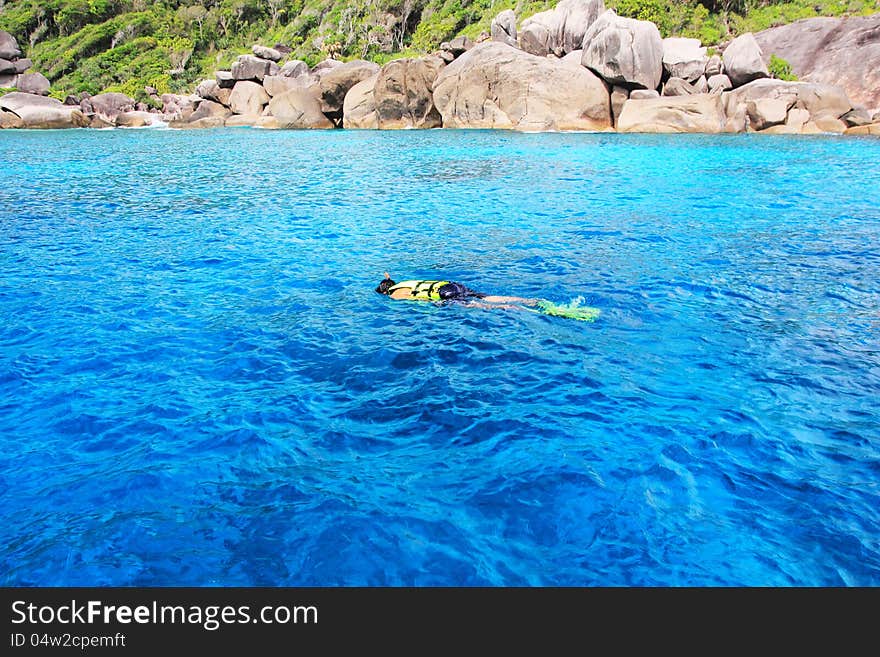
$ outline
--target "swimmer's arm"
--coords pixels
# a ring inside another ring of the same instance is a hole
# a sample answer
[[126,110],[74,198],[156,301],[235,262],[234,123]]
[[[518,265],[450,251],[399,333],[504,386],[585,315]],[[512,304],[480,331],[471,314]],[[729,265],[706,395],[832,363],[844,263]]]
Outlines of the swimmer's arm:
[[516,303],[531,306],[537,305],[540,299],[532,299],[513,296],[502,296],[492,295],[490,296],[482,297],[481,301],[489,303]]

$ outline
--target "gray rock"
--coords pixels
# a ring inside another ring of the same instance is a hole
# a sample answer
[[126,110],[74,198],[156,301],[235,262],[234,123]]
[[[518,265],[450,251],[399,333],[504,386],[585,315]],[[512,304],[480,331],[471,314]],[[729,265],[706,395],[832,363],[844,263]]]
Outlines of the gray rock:
[[728,76],[721,74],[716,74],[709,77],[707,82],[710,93],[719,93],[723,91],[731,90],[733,86]]
[[618,132],[675,133],[721,133],[725,128],[725,119],[721,98],[716,95],[701,94],[695,95],[638,100],[631,97],[625,104],[618,123]]
[[202,100],[198,105],[194,112],[186,119],[190,122],[196,122],[203,119],[214,119],[218,118],[224,120],[233,113],[226,107],[213,101],[207,100]]
[[303,60],[292,60],[287,62],[280,68],[279,75],[290,78],[295,78],[309,74],[309,67]]
[[260,45],[254,45],[252,48],[252,52],[256,57],[274,62],[278,62],[283,58],[283,54],[276,49]]
[[233,64],[231,72],[233,78],[237,81],[245,80],[248,81],[261,81],[266,75],[270,74],[270,67],[273,62],[250,55],[240,55]]
[[276,119],[279,128],[288,129],[326,129],[333,128],[334,124],[321,112],[321,101],[309,90],[296,89],[272,98],[269,103],[269,114]]
[[485,41],[443,68],[434,83],[434,102],[442,117],[444,127],[465,128],[501,128],[532,131],[545,130],[608,130],[611,126],[609,90],[601,80],[587,69],[533,55],[496,41]]
[[343,64],[344,62],[330,58],[329,59],[323,60],[314,66],[311,72],[319,75],[327,71]]
[[516,16],[514,10],[508,9],[499,13],[492,21],[490,27],[490,33],[493,40],[502,42],[515,47],[517,46]]
[[373,92],[378,75],[360,82],[352,87],[346,95],[343,107],[343,127],[347,129],[375,129],[379,128]]
[[92,96],[82,101],[81,108],[84,114],[97,114],[112,123],[120,113],[134,111],[135,105],[135,100],[126,95],[121,93],[105,93]]
[[653,89],[635,89],[630,92],[629,98],[633,100],[638,100],[655,99],[660,98],[660,93]]
[[220,116],[212,116],[191,121],[183,120],[174,120],[169,123],[169,127],[180,129],[207,129],[225,127],[226,117]]
[[268,103],[270,99],[269,95],[261,85],[251,81],[238,81],[233,89],[229,99],[229,107],[234,114],[258,116],[262,113],[263,109]]
[[703,75],[698,78],[692,85],[696,92],[697,93],[708,93],[709,91],[708,83],[706,77]]
[[662,96],[670,97],[679,96],[687,96],[697,93],[696,89],[688,82],[680,78],[673,77],[668,80],[663,87]]
[[543,57],[550,53],[551,43],[550,38],[551,32],[554,27],[553,10],[536,13],[523,21],[518,34],[519,47],[526,52],[534,55]]
[[63,102],[64,105],[70,106],[74,106],[78,107],[80,104],[80,99],[73,95],[68,94]]
[[88,126],[88,120],[78,108],[63,105],[60,101],[44,96],[18,92],[13,92],[0,97],[0,109],[11,112],[19,117],[22,123],[21,127],[36,129],[68,128],[83,127]]
[[234,85],[236,81],[231,72],[225,71],[217,71],[215,74],[215,78],[217,83],[220,88],[225,88],[231,89]]
[[20,72],[16,70],[16,65],[14,62],[4,59],[0,59],[0,75],[14,75]]
[[440,127],[443,119],[434,104],[432,90],[434,82],[445,64],[440,58],[431,56],[419,59],[403,59],[393,60],[384,65],[379,72],[374,85],[373,96],[379,129],[424,128]]
[[663,66],[668,75],[673,78],[680,78],[688,82],[694,82],[704,74],[708,63],[706,48],[701,45],[699,39],[670,37],[662,40],[663,48]]
[[24,73],[32,67],[33,63],[31,59],[27,58],[22,58],[15,61],[14,64],[16,72],[20,74]]
[[705,69],[705,74],[707,78],[711,78],[713,76],[723,74],[723,69],[722,58],[716,54],[708,58]]
[[871,115],[865,108],[856,108],[844,114],[839,118],[850,127],[866,125],[873,123]]
[[266,76],[263,81],[263,87],[270,97],[274,97],[282,94],[294,89],[302,89],[308,87],[310,81],[308,76],[288,77],[281,75],[276,76]]
[[17,89],[22,92],[40,95],[48,95],[50,87],[50,82],[46,77],[39,73],[27,73],[19,75],[17,83]]
[[616,127],[624,104],[629,99],[629,91],[627,88],[619,86],[613,86],[610,97],[612,114],[614,124]]
[[355,84],[378,74],[380,68],[377,64],[361,60],[354,60],[333,67],[320,75],[317,84],[317,90],[323,113],[339,113],[340,119],[345,95]]
[[24,122],[15,114],[11,112],[0,111],[0,129],[9,129],[24,128]]
[[200,100],[198,96],[187,96],[175,94],[162,94],[160,98],[163,106],[162,109],[163,114],[169,115],[174,120],[183,120],[189,117],[193,112],[198,100]]
[[97,115],[93,115],[89,124],[88,127],[92,129],[107,129],[116,127],[115,122],[108,121]]
[[582,64],[595,72],[609,83],[641,87],[647,89],[656,89],[660,82],[662,74],[663,45],[658,29],[653,23],[620,17],[612,10],[608,10],[593,23],[585,35]]
[[766,98],[746,102],[746,111],[752,128],[757,131],[761,131],[771,126],[785,123],[788,112],[791,106],[787,100],[783,99],[771,99]]
[[252,127],[257,126],[264,117],[256,115],[240,114],[236,114],[227,118],[225,122],[225,127]]
[[463,54],[469,50],[474,46],[474,42],[469,37],[460,36],[449,41],[447,50],[453,53],[453,55],[457,57]]
[[769,71],[763,59],[763,53],[757,41],[752,33],[746,33],[735,38],[725,49],[723,55],[723,64],[725,72],[735,87],[741,86],[756,79],[769,77]]
[[800,81],[832,85],[842,88],[855,104],[873,108],[880,107],[880,14],[876,13],[869,16],[854,16],[835,18],[822,17],[805,19],[756,33],[755,38],[763,51],[765,63],[773,54],[786,60]]
[[560,57],[573,51],[583,49],[585,33],[605,10],[604,0],[561,0],[554,9],[552,17],[549,50]]
[[196,89],[196,95],[204,99],[210,100],[219,103],[228,107],[230,103],[230,97],[232,93],[232,89],[228,88],[221,88],[215,79],[207,79],[200,82]]
[[0,97],[0,109],[12,112],[17,113],[19,109],[31,106],[48,107],[50,108],[55,107],[59,108],[64,106],[61,102],[53,98],[20,92],[11,92]]
[[152,125],[155,121],[155,115],[145,111],[122,112],[116,117],[115,124],[118,127],[130,128],[141,127]]
[[441,50],[436,53],[440,58],[444,60],[445,63],[450,63],[455,60],[455,56],[449,51],[445,50]]
[[811,117],[826,115],[836,119],[850,111],[853,105],[844,91],[839,87],[815,83],[782,81],[773,79],[759,79],[723,94],[725,109],[728,115],[733,114],[737,105],[744,105],[749,101],[764,99],[783,99],[792,106],[805,109]]
[[561,57],[570,52],[582,49],[585,44],[585,35],[588,30],[605,10],[604,0],[561,0],[554,9],[538,13],[523,21],[519,36],[520,47],[530,53],[540,56],[551,54]]
[[21,57],[22,53],[16,41],[12,35],[0,29],[0,58],[8,60],[14,60]]
[[4,75],[0,75],[0,88],[14,88],[17,86],[18,76],[17,74],[6,74]]

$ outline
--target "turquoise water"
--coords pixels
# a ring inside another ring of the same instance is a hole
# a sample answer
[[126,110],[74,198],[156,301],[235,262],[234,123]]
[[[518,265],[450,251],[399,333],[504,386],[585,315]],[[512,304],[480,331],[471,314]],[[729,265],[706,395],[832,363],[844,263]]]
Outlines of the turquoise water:
[[[278,132],[245,130],[0,132],[0,571],[4,585],[525,585],[880,586],[880,140],[830,137],[647,136],[450,131],[402,132]],[[386,269],[396,278],[450,278],[487,293],[539,296],[564,304],[580,297],[602,311],[594,324],[523,312],[391,301],[372,292]]]

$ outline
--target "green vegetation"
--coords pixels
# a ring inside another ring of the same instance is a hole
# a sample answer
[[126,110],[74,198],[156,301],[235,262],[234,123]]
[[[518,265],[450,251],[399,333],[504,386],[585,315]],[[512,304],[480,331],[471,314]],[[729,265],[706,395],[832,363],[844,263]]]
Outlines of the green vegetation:
[[791,65],[784,59],[772,54],[771,55],[768,69],[772,77],[782,80],[789,81],[797,81],[797,76],[792,73]]
[[[78,92],[122,91],[146,103],[145,86],[155,87],[159,93],[190,91],[197,80],[229,66],[238,54],[249,51],[253,43],[289,45],[295,56],[312,65],[329,56],[345,59],[363,58],[382,63],[401,56],[416,56],[436,49],[440,43],[460,34],[474,38],[488,29],[492,18],[504,9],[513,9],[520,20],[556,5],[555,0],[0,0],[0,28],[12,32],[36,69],[51,79],[55,97]],[[765,0],[606,0],[606,5],[622,15],[656,22],[663,36],[675,35],[697,37],[706,45],[719,44],[736,35],[813,16],[870,14],[880,11],[880,0],[795,0],[788,2]],[[780,65],[777,77],[792,74]]]

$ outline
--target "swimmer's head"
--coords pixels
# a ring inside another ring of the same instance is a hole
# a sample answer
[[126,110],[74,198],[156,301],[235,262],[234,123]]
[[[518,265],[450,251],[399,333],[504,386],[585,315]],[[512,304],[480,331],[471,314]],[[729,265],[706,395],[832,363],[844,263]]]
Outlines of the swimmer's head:
[[389,293],[388,290],[396,284],[390,277],[389,273],[385,271],[385,277],[375,289],[376,292],[387,295]]

